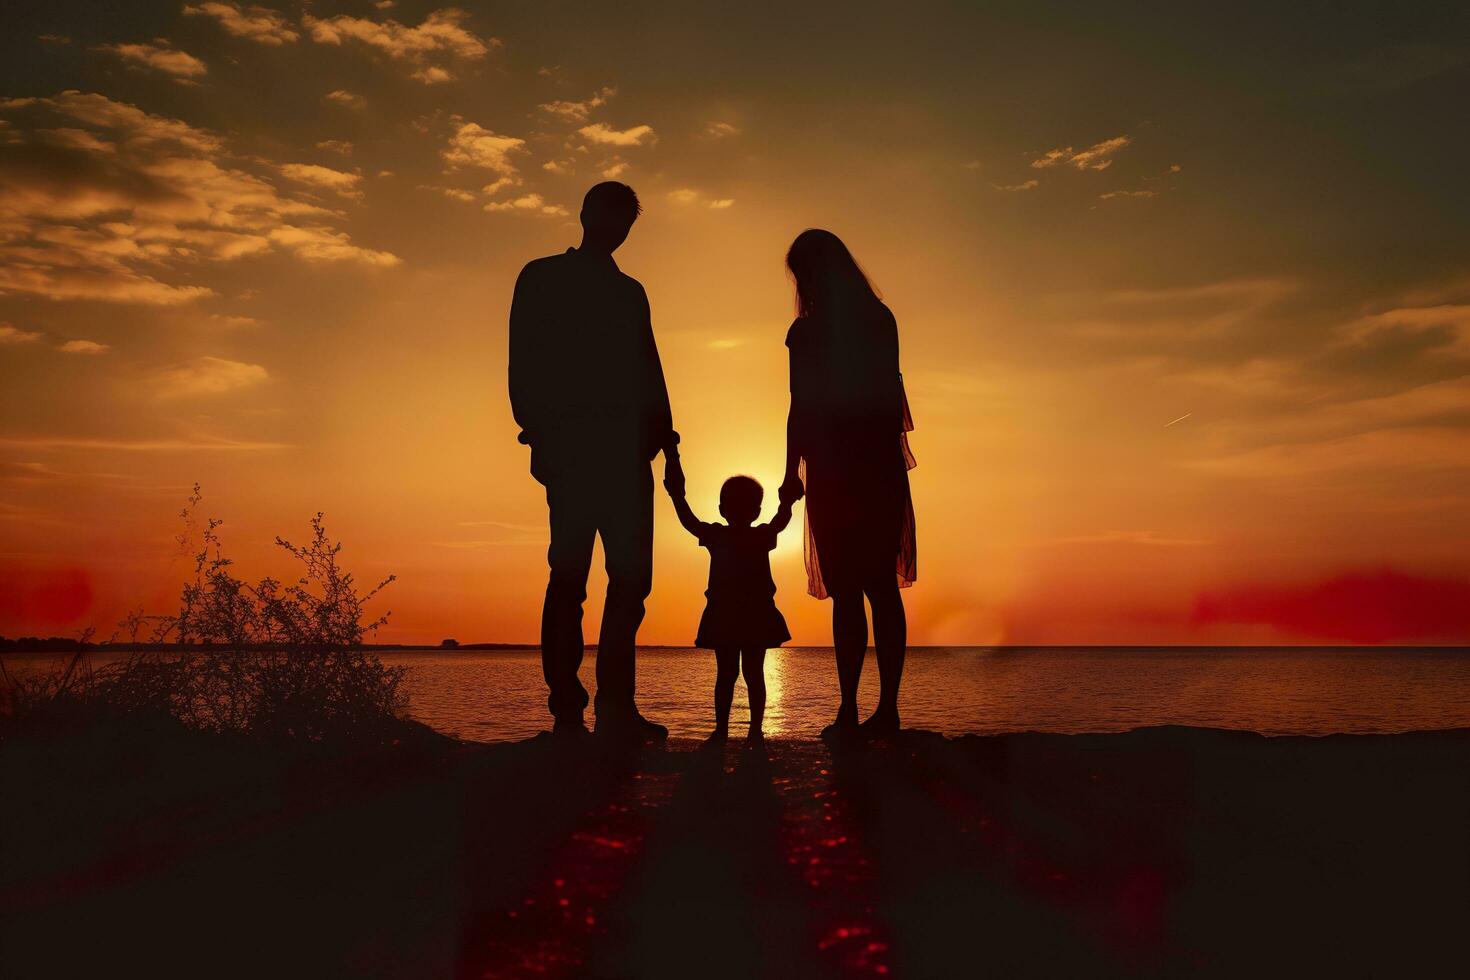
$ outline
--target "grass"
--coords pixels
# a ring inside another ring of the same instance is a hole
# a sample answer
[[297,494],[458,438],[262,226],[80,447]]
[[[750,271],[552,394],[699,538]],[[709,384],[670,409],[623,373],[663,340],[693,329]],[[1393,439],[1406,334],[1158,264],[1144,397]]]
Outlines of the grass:
[[388,621],[389,612],[373,617],[366,608],[394,578],[390,576],[364,592],[339,560],[342,545],[328,535],[321,512],[311,518],[309,539],[299,545],[278,536],[275,543],[291,559],[296,574],[288,580],[268,576],[252,583],[237,576],[219,535],[220,519],[199,519],[200,492],[197,484],[182,512],[180,547],[193,557],[192,576],[182,585],[178,610],[168,614],[129,613],[114,637],[158,647],[97,666],[86,649],[93,631],[84,632],[73,655],[50,671],[19,677],[0,667],[8,696],[3,727],[13,733],[121,722],[272,740],[391,741],[404,729],[407,698],[401,686],[405,668],[386,667],[363,641]]

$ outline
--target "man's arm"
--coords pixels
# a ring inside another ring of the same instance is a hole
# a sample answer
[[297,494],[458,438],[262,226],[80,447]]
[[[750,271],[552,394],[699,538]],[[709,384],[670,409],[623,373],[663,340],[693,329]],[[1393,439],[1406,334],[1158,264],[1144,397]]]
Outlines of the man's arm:
[[546,421],[545,402],[548,383],[541,356],[545,343],[546,313],[537,275],[528,264],[517,278],[510,312],[508,373],[509,391],[513,415],[521,430],[519,441],[525,444],[534,443]]
[[655,452],[664,451],[668,464],[678,467],[679,434],[673,429],[671,411],[665,379],[651,324],[651,312],[646,293],[640,284],[637,289],[640,309],[643,355],[648,384],[645,389],[644,424],[650,447]]

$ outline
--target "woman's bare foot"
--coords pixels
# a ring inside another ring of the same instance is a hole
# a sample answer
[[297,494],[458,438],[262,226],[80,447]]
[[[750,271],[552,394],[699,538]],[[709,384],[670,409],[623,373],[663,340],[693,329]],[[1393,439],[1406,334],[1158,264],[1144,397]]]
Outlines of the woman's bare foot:
[[822,730],[821,737],[825,739],[846,737],[857,733],[859,727],[858,722],[857,709],[855,705],[844,705],[840,707],[836,720]]
[[710,749],[722,747],[726,742],[728,738],[728,729],[716,728],[704,741],[700,747]]
[[864,736],[881,736],[897,734],[900,729],[900,718],[896,708],[885,708],[881,706],[859,727]]

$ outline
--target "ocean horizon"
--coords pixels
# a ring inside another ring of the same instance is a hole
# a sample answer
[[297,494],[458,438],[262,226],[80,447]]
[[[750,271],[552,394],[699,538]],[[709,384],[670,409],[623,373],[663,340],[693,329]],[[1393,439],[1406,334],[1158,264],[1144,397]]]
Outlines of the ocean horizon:
[[[901,698],[904,725],[949,735],[1039,731],[1072,734],[1172,725],[1248,730],[1276,736],[1398,732],[1470,727],[1470,647],[923,647],[911,649]],[[550,726],[537,647],[510,649],[381,652],[383,662],[407,667],[411,715],[441,731],[467,740],[500,741],[531,737]],[[668,726],[674,737],[703,737],[713,725],[714,654],[695,648],[640,647],[637,699],[645,715]],[[771,737],[815,737],[836,711],[837,689],[831,647],[790,647],[768,650],[765,664],[768,698],[764,731]],[[878,672],[870,654],[863,673],[859,699],[866,711],[876,703]],[[747,719],[744,680],[737,682],[731,725],[737,732]],[[595,650],[589,648],[580,674],[584,684],[595,695]]]
[[[1032,731],[1065,734],[1113,732],[1164,725],[1243,730],[1269,735],[1382,734],[1470,727],[1470,646],[1111,646],[991,646],[910,648],[901,699],[904,726],[952,735]],[[533,737],[550,726],[538,648],[532,645],[438,647],[380,644],[373,647],[385,664],[405,667],[410,716],[446,734],[471,741],[513,741]],[[704,737],[712,726],[715,664],[712,652],[690,647],[640,646],[637,699],[645,715],[668,726],[673,737]],[[815,738],[835,713],[838,695],[831,647],[789,646],[768,651],[765,664],[768,693],[765,733],[776,738]],[[12,673],[41,670],[65,654],[8,652]],[[859,688],[864,711],[876,703],[878,674],[870,651]],[[749,716],[743,679],[736,686],[731,725],[739,733]],[[580,675],[590,694],[595,694],[595,646],[589,645]],[[123,654],[100,647],[91,655],[99,665]]]

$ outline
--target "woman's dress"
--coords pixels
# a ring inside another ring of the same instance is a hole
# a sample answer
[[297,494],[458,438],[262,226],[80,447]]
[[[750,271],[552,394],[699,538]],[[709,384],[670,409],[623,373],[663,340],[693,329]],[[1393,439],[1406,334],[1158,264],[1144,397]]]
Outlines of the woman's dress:
[[905,434],[914,429],[899,370],[897,324],[888,307],[877,301],[843,310],[797,318],[788,334],[794,432],[805,489],[805,552],[809,594],[825,599],[832,591],[871,588],[892,574],[901,588],[916,581],[916,527],[907,471],[915,465]]

